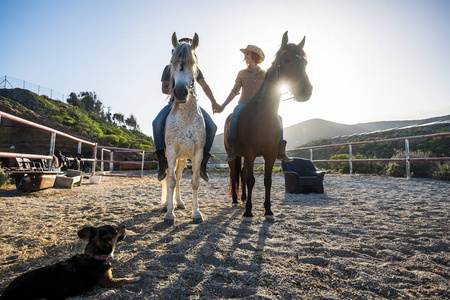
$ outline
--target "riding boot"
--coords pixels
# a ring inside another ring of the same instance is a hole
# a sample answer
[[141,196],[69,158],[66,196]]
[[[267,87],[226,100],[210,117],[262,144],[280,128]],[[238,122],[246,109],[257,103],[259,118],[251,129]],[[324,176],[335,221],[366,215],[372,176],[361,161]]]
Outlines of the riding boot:
[[229,152],[226,158],[227,161],[232,161],[236,159],[235,141],[234,139],[230,141],[229,142]]
[[159,163],[158,170],[158,180],[161,181],[166,177],[166,170],[168,167],[168,165],[164,150],[160,150],[155,152],[156,155]]
[[287,156],[285,151],[286,149],[286,147],[287,141],[283,140],[280,140],[278,144],[278,150],[277,159],[287,162],[289,162],[293,161],[292,159]]
[[211,156],[211,154],[207,152],[204,152],[203,154],[203,158],[201,163],[200,174],[202,178],[206,181],[209,181],[209,177],[206,169],[208,161]]

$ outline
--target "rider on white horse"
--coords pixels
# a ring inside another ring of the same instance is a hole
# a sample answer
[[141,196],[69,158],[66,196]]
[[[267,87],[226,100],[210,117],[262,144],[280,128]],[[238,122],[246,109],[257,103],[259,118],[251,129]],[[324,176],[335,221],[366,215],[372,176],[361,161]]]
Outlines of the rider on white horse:
[[[171,110],[173,102],[173,98],[171,97],[169,104],[164,107],[157,116],[152,123],[153,129],[153,135],[156,151],[157,158],[159,162],[158,179],[160,181],[164,179],[166,175],[167,161],[165,154],[165,141],[164,137],[165,133],[165,127],[166,119]],[[206,130],[206,143],[204,148],[203,159],[201,165],[200,176],[206,181],[210,180],[209,179],[206,169],[207,163],[211,155],[210,153],[211,149],[217,129],[217,126],[207,112],[201,108],[205,122]],[[213,112],[217,112],[220,106],[216,101],[213,94],[202,73],[199,69],[198,71],[198,75],[196,79],[197,83],[201,86],[205,94],[211,100]],[[170,65],[167,65],[164,70],[161,78],[162,86],[162,92],[170,96],[171,92],[169,88],[171,75],[170,70]],[[188,38],[184,38],[179,40],[180,43],[192,43],[192,39]]]

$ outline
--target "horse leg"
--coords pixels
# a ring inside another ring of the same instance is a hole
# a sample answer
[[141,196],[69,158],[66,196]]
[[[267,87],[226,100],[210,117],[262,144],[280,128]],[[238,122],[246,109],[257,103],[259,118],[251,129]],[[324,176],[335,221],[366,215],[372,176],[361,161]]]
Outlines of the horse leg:
[[177,161],[176,174],[175,172],[176,178],[176,182],[174,200],[177,204],[177,208],[181,209],[185,209],[185,205],[182,199],[181,198],[180,190],[180,186],[182,175],[182,173],[184,169],[186,164],[186,160],[184,159],[178,159]]
[[[247,187],[246,180],[248,178],[248,174],[240,167],[238,175],[239,176],[241,177],[241,205],[244,207],[247,200],[247,190],[246,185]],[[242,162],[241,163],[241,158],[239,158],[240,161],[239,166],[241,166]]]
[[192,215],[194,224],[198,224],[203,222],[203,218],[202,214],[199,210],[198,199],[198,190],[200,183],[200,171],[203,152],[203,148],[197,151],[196,152],[194,160],[193,158],[192,173],[192,182],[191,182],[193,194],[193,210]]
[[167,191],[167,175],[162,181],[162,186],[161,199],[161,203],[163,207],[163,210],[166,211],[167,209],[167,198],[168,194]]
[[268,221],[272,222],[275,220],[274,215],[271,209],[271,203],[270,198],[272,182],[272,172],[273,166],[275,162],[275,157],[272,159],[265,159],[265,172],[264,176],[265,194],[264,209],[265,213],[264,213],[266,221]]
[[246,183],[248,190],[247,199],[245,207],[246,209],[244,213],[243,217],[245,221],[251,221],[253,217],[253,215],[251,211],[252,209],[252,190],[254,186],[255,182],[254,172],[253,167],[254,169],[254,158],[252,159],[244,158],[244,176],[243,181],[246,177]]
[[232,201],[232,206],[238,206],[238,200],[237,202],[239,191],[239,181],[241,169],[241,161],[239,155],[235,160],[228,162],[228,163],[230,170],[230,182]]
[[173,225],[174,223],[175,218],[174,207],[174,190],[176,185],[175,170],[176,159],[174,158],[176,153],[172,153],[172,155],[168,155],[168,163],[167,186],[167,209],[166,213],[164,217],[164,222],[169,225]]

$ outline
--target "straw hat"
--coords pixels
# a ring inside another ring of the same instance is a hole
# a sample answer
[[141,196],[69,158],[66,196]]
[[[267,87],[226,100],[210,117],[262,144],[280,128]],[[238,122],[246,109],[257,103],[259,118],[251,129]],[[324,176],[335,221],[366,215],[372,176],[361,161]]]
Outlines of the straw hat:
[[265,56],[262,50],[258,47],[254,45],[249,45],[244,49],[240,49],[241,52],[246,53],[252,52],[260,56],[261,58],[261,62],[264,61],[265,57]]

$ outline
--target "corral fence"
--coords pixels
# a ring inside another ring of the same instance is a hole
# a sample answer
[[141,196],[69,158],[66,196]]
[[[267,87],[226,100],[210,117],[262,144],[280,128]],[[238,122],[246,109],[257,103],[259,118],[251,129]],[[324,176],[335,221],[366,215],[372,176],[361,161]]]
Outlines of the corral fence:
[[[129,149],[103,146],[99,146],[95,143],[81,139],[43,125],[32,122],[1,111],[0,112],[0,125],[2,118],[6,118],[16,122],[47,131],[51,133],[51,137],[49,143],[49,154],[45,155],[10,152],[0,152],[0,157],[14,158],[40,159],[49,161],[48,166],[53,166],[56,143],[56,139],[58,135],[73,140],[77,142],[77,153],[79,156],[81,161],[85,162],[92,163],[92,175],[95,175],[98,163],[100,163],[100,171],[103,175],[107,175],[105,171],[105,162],[109,165],[109,174],[114,170],[113,164],[118,163],[137,164],[141,164],[141,176],[143,176],[143,170],[145,162],[144,160],[145,150],[141,149]],[[141,162],[125,161],[114,161],[114,152],[133,153],[137,153],[141,154],[142,158]],[[92,147],[93,154],[92,158],[82,158],[81,148],[82,150],[82,143]],[[73,160],[74,158],[67,157],[68,160]],[[98,153],[100,150],[100,158],[98,158]],[[104,158],[109,155],[109,160]]]
[[[94,150],[93,152],[96,153],[97,143],[95,143],[81,139],[43,125],[32,122],[15,116],[4,112],[0,111],[0,125],[2,118],[6,118],[16,122],[20,123],[50,132],[51,136],[49,143],[49,154],[47,155],[29,154],[25,153],[5,152],[0,152],[0,157],[13,158],[20,158],[49,160],[48,166],[53,166],[55,150],[56,140],[57,135],[66,137],[77,142],[77,154],[81,154],[81,150],[82,144],[84,144],[92,146]],[[95,157],[91,159],[85,158],[80,159],[86,162],[95,162]],[[71,160],[74,158],[69,158],[67,159]]]
[[[350,174],[353,174],[353,163],[368,162],[402,162],[406,163],[406,175],[409,180],[411,176],[411,172],[410,163],[413,161],[450,161],[450,157],[432,157],[414,158],[410,157],[410,150],[409,141],[414,140],[434,138],[441,137],[450,136],[450,131],[445,133],[440,133],[396,138],[346,143],[325,145],[297,148],[286,152],[289,152],[305,150],[309,151],[309,159],[315,163],[349,163]],[[383,143],[396,142],[403,141],[405,146],[405,158],[384,158],[362,159],[353,159],[353,146],[376,144]],[[348,153],[349,159],[342,159],[326,160],[314,159],[313,152],[314,150],[328,148],[338,148],[341,147],[348,147]]]
[[[378,140],[327,145],[306,147],[286,151],[289,152],[304,150],[309,151],[309,159],[315,163],[348,163],[350,167],[350,174],[353,174],[353,164],[363,162],[406,162],[406,177],[409,179],[411,175],[410,166],[410,161],[450,161],[450,157],[438,157],[410,158],[410,152],[409,141],[412,140],[450,136],[450,132],[442,133]],[[53,161],[55,148],[56,136],[60,135],[78,142],[77,153],[81,155],[81,144],[91,145],[93,149],[93,154],[92,158],[81,158],[81,161],[92,163],[92,174],[94,176],[99,162],[101,175],[113,175],[114,164],[124,164],[138,166],[132,169],[137,169],[141,171],[140,177],[143,176],[144,167],[157,161],[145,161],[146,150],[140,149],[130,149],[106,146],[99,146],[95,143],[77,138],[70,135],[36,123],[22,119],[7,113],[0,111],[0,126],[1,124],[1,118],[5,118],[37,128],[51,132],[51,138],[49,148],[50,150],[48,155],[43,155],[8,152],[0,152],[0,157],[40,159],[45,159],[50,161],[49,166],[53,166]],[[358,145],[372,144],[394,142],[397,141],[404,141],[405,149],[405,158],[385,158],[363,159],[353,159],[352,147]],[[325,160],[314,159],[313,151],[319,149],[334,147],[348,147],[349,159]],[[114,160],[114,153],[136,153],[141,156],[141,160],[137,161],[118,161]],[[208,164],[211,166],[227,166],[227,162],[216,162]],[[153,154],[155,151],[147,151],[147,153]],[[100,151],[100,157],[98,157],[98,151]],[[217,155],[222,153],[211,153]],[[132,175],[122,175],[125,176],[134,176]]]

